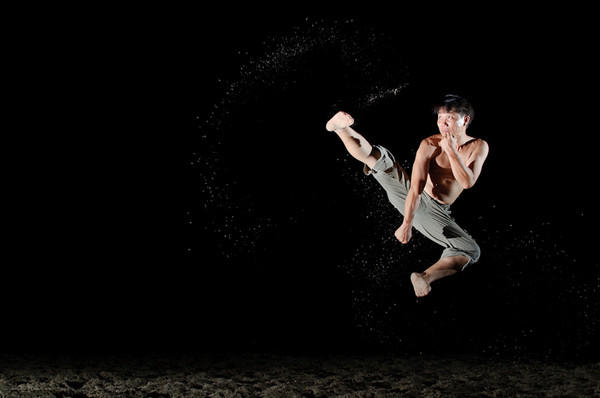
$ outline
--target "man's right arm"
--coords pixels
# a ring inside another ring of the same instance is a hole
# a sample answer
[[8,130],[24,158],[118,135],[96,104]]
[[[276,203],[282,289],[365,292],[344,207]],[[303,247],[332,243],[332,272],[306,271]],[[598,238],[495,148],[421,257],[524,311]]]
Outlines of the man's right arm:
[[405,244],[409,242],[412,236],[412,230],[415,213],[419,205],[422,193],[426,185],[430,161],[435,151],[435,147],[430,141],[430,139],[424,139],[421,143],[416,155],[411,174],[411,185],[405,202],[404,219],[400,228],[396,231],[395,236],[401,243]]

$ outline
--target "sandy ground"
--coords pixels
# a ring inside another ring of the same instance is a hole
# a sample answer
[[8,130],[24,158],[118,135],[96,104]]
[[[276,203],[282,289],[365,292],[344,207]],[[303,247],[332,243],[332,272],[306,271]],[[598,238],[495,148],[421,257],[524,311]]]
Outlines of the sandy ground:
[[555,363],[532,361],[491,360],[472,357],[402,357],[387,355],[285,356],[268,354],[205,355],[116,355],[24,356],[6,355],[0,356],[0,396],[4,398],[21,397],[71,397],[75,398],[166,397],[321,397],[325,398],[338,397],[600,397],[600,363]]

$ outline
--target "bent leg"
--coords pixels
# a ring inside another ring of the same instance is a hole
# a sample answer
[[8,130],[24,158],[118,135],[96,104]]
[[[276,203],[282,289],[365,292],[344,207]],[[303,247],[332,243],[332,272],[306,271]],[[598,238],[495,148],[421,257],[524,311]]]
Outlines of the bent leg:
[[420,297],[427,295],[431,289],[430,284],[434,281],[452,275],[478,261],[481,253],[480,249],[476,242],[465,230],[461,228],[451,216],[450,206],[439,203],[428,195],[423,193],[419,209],[415,217],[414,225],[417,230],[431,240],[444,248],[441,259],[422,273],[412,273],[411,279],[416,295]]
[[375,164],[380,156],[377,150],[373,151],[373,147],[365,138],[350,127],[354,123],[354,119],[348,114],[344,112],[339,112],[327,122],[326,129],[329,131],[334,131],[340,138],[351,156],[363,163],[372,168]]
[[428,294],[431,290],[431,283],[442,278],[453,275],[460,271],[471,260],[467,257],[463,256],[456,256],[444,257],[442,258],[422,273],[411,273],[411,281],[417,297],[422,297]]

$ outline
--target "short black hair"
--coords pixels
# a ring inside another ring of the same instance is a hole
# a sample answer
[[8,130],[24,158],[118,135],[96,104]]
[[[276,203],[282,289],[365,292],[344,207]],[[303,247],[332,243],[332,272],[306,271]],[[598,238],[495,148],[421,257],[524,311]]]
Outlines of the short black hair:
[[438,114],[440,111],[444,110],[447,112],[454,112],[458,113],[463,116],[469,116],[469,120],[468,125],[472,122],[474,118],[474,111],[473,107],[469,101],[465,98],[457,95],[451,94],[447,94],[438,102],[433,106],[433,110],[434,114]]

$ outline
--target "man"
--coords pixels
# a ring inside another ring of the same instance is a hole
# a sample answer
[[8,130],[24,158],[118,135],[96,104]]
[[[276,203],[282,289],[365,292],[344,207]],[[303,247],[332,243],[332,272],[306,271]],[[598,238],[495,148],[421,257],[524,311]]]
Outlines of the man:
[[450,207],[464,189],[469,189],[476,183],[490,149],[485,141],[467,135],[466,131],[474,115],[472,106],[465,98],[447,94],[441,102],[434,107],[440,134],[432,135],[422,141],[416,155],[410,179],[386,148],[372,145],[361,135],[351,128],[354,122],[353,118],[345,112],[339,112],[330,119],[326,125],[327,131],[334,131],[341,139],[349,153],[364,164],[365,175],[372,174],[385,190],[390,201],[404,217],[402,224],[395,232],[395,237],[405,245],[411,240],[413,227],[433,241],[444,247],[441,258],[423,272],[410,274],[416,296],[423,297],[431,291],[431,282],[457,273],[479,260],[480,248],[469,234],[459,227],[450,215]]

